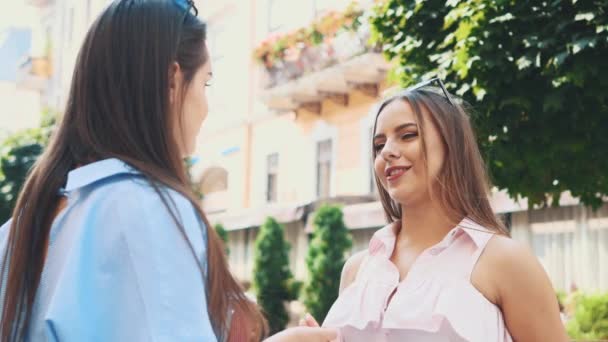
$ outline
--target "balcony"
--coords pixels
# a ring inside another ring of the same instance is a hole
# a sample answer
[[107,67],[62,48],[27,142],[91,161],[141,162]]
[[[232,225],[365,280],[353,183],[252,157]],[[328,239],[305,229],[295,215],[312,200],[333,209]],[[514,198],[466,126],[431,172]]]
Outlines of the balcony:
[[262,86],[261,99],[269,108],[281,112],[303,108],[320,114],[322,100],[329,99],[343,106],[348,106],[349,94],[352,90],[358,90],[375,98],[378,94],[379,84],[385,77],[390,65],[383,57],[379,47],[369,42],[370,35],[369,26],[365,22],[366,13],[361,10],[351,7],[344,13],[330,13],[316,22],[308,29],[301,29],[286,35],[270,37],[257,48],[255,54],[262,67],[261,88]]

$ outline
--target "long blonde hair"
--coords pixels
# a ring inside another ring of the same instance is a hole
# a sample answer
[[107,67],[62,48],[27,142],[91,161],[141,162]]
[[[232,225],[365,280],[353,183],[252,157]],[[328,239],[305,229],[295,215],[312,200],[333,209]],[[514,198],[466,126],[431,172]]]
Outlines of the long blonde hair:
[[[413,110],[419,128],[422,150],[422,157],[428,174],[427,151],[425,141],[424,113],[422,109],[426,109],[430,120],[437,130],[441,138],[445,151],[445,159],[442,167],[436,178],[429,182],[429,190],[432,200],[437,200],[440,206],[447,214],[449,219],[456,224],[465,216],[479,224],[500,234],[509,235],[507,230],[501,220],[496,217],[490,205],[488,196],[490,184],[484,162],[479,150],[475,135],[467,112],[470,107],[462,101],[458,101],[450,95],[451,103],[446,98],[447,94],[440,94],[427,87],[404,92],[397,97],[391,97],[381,102],[377,107],[372,136],[375,135],[378,117],[384,108],[390,103],[397,100],[407,101]],[[390,223],[401,219],[403,212],[400,204],[393,200],[381,184],[377,174],[375,174],[376,184],[387,221]],[[372,155],[375,160],[377,154],[372,143]]]

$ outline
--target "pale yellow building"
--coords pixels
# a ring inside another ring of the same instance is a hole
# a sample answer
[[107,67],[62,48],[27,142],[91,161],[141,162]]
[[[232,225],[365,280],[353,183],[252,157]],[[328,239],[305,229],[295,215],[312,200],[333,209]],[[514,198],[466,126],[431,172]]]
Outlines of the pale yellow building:
[[[290,57],[278,68],[265,68],[252,57],[252,51],[264,41],[275,39],[276,35],[307,26],[330,10],[345,11],[348,1],[337,1],[319,10],[314,1],[225,1],[206,2],[214,67],[217,78],[211,97],[214,108],[200,138],[200,161],[195,173],[205,196],[203,203],[212,223],[222,223],[229,231],[230,263],[233,271],[245,284],[251,280],[253,264],[253,245],[259,227],[267,216],[273,216],[285,225],[287,238],[292,246],[290,257],[292,271],[299,280],[306,277],[305,258],[314,208],[326,201],[342,204],[346,224],[351,230],[354,243],[352,252],[365,248],[373,232],[385,222],[372,181],[370,151],[372,118],[369,110],[387,88],[386,73],[390,66],[375,49],[365,46],[366,28],[336,36],[332,41],[333,63],[325,67],[314,67],[304,72],[298,69],[298,62],[316,60],[321,65],[326,55]],[[502,192],[493,192],[491,200],[495,211],[504,215],[514,238],[529,243],[548,272],[556,289],[567,289],[573,282],[583,289],[608,289],[608,206],[595,213],[579,205],[568,193],[564,194],[559,208],[528,210],[525,199],[515,203]],[[364,10],[373,1],[361,3]]]
[[[48,104],[46,94],[52,69],[50,62],[51,55],[47,48],[50,38],[46,31],[49,27],[49,16],[50,0],[27,0],[20,3],[5,4],[3,11],[0,15],[0,44],[15,44],[15,41],[6,42],[11,31],[25,31],[28,35],[19,35],[21,39],[27,39],[29,47],[14,65],[15,71],[15,78],[0,80],[0,102],[4,107],[0,114],[0,140],[11,134],[27,129],[38,127],[41,121],[41,114]],[[9,62],[3,68],[14,67]],[[7,22],[12,23],[7,27],[2,27]]]
[[[369,154],[371,123],[370,108],[387,87],[386,72],[390,67],[375,50],[365,45],[366,28],[333,37],[330,50],[309,52],[308,65],[315,67],[304,73],[297,73],[297,63],[286,64],[282,72],[267,72],[253,57],[253,51],[264,41],[310,24],[333,10],[343,13],[350,0],[197,0],[199,11],[209,24],[208,43],[212,56],[214,84],[209,90],[210,112],[199,138],[197,154],[199,160],[192,172],[205,196],[203,204],[212,223],[223,223],[230,232],[230,262],[232,270],[244,282],[250,281],[253,263],[253,244],[258,228],[268,215],[285,224],[287,237],[292,246],[290,256],[292,272],[300,279],[306,278],[305,258],[312,215],[319,203],[327,200],[343,204],[346,225],[352,230],[354,242],[353,251],[365,248],[370,237],[376,229],[384,224],[382,210],[374,192]],[[528,242],[547,270],[556,288],[565,290],[574,282],[582,289],[608,289],[608,209],[605,205],[596,213],[579,205],[577,200],[565,194],[559,208],[528,210],[525,201],[513,202],[502,191],[491,194],[495,212],[504,214],[514,238]],[[47,96],[60,110],[64,103],[77,50],[88,27],[110,0],[40,0],[48,9],[48,18],[52,21],[53,73]],[[325,66],[327,51],[331,51],[333,63]],[[361,6],[366,9],[373,0],[362,1]]]

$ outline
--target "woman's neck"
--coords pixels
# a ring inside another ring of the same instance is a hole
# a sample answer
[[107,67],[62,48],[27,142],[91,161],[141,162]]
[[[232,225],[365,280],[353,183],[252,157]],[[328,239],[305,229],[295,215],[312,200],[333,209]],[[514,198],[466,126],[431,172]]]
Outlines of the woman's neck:
[[402,206],[402,214],[401,225],[397,239],[408,244],[423,245],[431,245],[440,241],[457,223],[450,219],[448,215],[440,208],[439,204],[429,201],[413,206]]

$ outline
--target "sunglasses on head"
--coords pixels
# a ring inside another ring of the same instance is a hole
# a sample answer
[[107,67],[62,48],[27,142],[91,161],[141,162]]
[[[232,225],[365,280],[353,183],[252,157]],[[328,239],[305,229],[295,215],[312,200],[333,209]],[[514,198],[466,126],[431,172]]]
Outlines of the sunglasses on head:
[[[457,106],[456,105],[448,92],[440,78],[435,77],[428,80],[424,81],[400,91],[393,95],[386,98],[376,107],[375,111],[375,115],[376,121],[374,122],[374,126],[373,130],[375,133],[377,121],[378,116],[384,107],[390,102],[398,98],[401,98],[413,91],[428,87],[430,88],[425,90],[432,90],[429,86],[433,85],[433,83],[437,83],[443,95],[451,106]],[[433,91],[437,93],[439,92]]]
[[431,86],[435,83],[437,84],[445,98],[452,106],[456,106],[453,100],[448,92],[445,87],[441,79],[437,77],[435,77],[428,80],[419,83],[413,86],[407,88],[395,94],[384,100],[380,106],[381,109],[385,104],[396,98],[402,97],[408,93],[416,90]]
[[198,9],[197,9],[193,0],[174,0],[175,4],[184,11],[184,20],[188,13],[190,13],[195,16],[198,16]]

